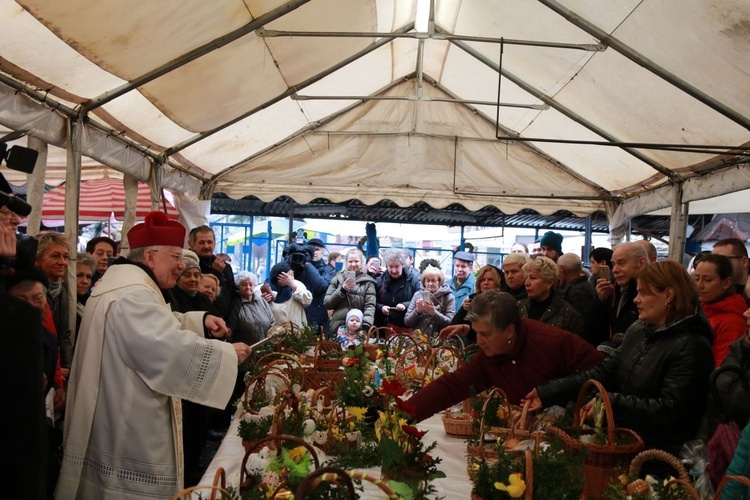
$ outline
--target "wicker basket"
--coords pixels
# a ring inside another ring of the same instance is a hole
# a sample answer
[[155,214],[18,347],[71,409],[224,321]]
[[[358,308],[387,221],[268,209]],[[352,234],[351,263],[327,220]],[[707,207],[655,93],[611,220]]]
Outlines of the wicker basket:
[[354,421],[355,417],[347,412],[346,407],[340,404],[335,404],[330,410],[326,418],[327,428],[328,428],[326,441],[323,443],[315,443],[315,445],[328,455],[335,455],[337,446],[342,444],[350,448],[356,447],[358,441],[352,441],[348,439],[338,440],[334,434],[333,427],[335,426],[341,429],[346,429],[350,423]]
[[[320,469],[320,461],[313,447],[308,443],[300,438],[289,435],[272,435],[256,441],[248,446],[242,461],[240,472],[240,481],[239,485],[241,494],[254,488],[258,488],[260,485],[253,482],[251,473],[247,468],[248,459],[252,453],[261,449],[265,446],[277,450],[277,454],[281,454],[282,447],[281,443],[285,441],[290,441],[305,447],[310,454],[314,465],[314,470]],[[279,491],[283,488],[283,483],[274,492],[270,498],[274,498]]]
[[[210,495],[205,499],[210,500],[232,500],[235,498],[226,490],[226,475],[224,469],[219,467],[215,473],[214,480],[212,485],[198,485],[178,491],[172,498],[172,500],[192,500],[194,497],[193,493],[197,493],[201,499],[203,496],[205,490],[210,490]],[[219,496],[217,498],[217,492]]]
[[[583,448],[587,450],[583,467],[585,483],[584,494],[587,500],[602,498],[603,493],[611,480],[619,475],[618,469],[624,469],[629,463],[644,447],[642,439],[632,430],[622,428],[616,429],[611,403],[606,391],[602,385],[596,380],[587,380],[580,390],[574,413],[574,427],[581,429],[581,434],[593,434],[593,428],[581,428],[580,411],[585,402],[588,389],[592,386],[596,388],[601,396],[604,406],[607,429],[607,444],[598,444],[584,443],[554,425],[548,427],[548,432],[557,436],[561,439],[564,450],[571,454],[576,454]],[[626,440],[625,444],[619,445],[615,443],[618,435]]]
[[733,482],[738,482],[746,486],[750,487],[750,478],[744,476],[726,475],[722,480],[717,488],[714,498],[714,500],[720,500],[722,496],[722,492],[727,484]]
[[311,389],[315,390],[323,388],[329,388],[335,395],[342,383],[344,378],[344,370],[328,371],[320,371],[315,368],[304,369],[303,376],[303,389],[306,390]]
[[388,338],[389,334],[393,331],[387,327],[378,327],[374,326],[371,326],[366,335],[363,343],[361,344],[367,356],[370,361],[376,361],[380,347],[380,345],[376,342],[382,339]]
[[313,365],[316,368],[323,371],[329,371],[338,370],[342,365],[342,358],[343,352],[340,344],[335,341],[320,340],[316,345],[315,350],[315,357]]
[[[629,467],[628,477],[631,481],[627,487],[637,489],[639,483],[645,483],[644,479],[639,479],[641,469],[644,463],[653,460],[657,460],[666,463],[672,467],[678,475],[678,479],[673,479],[666,483],[664,487],[665,492],[674,485],[678,485],[682,486],[686,493],[685,499],[700,500],[700,496],[693,486],[687,471],[678,458],[664,451],[655,449],[650,449],[642,452],[635,456]],[[647,482],[644,487],[648,488]]]
[[340,487],[344,486],[348,493],[349,500],[356,500],[357,496],[351,476],[344,470],[336,467],[328,466],[317,469],[310,473],[299,486],[294,497],[301,499],[305,498],[316,489],[321,482],[328,482],[336,484]]
[[[533,453],[529,450],[524,451],[525,459],[525,467],[524,480],[526,484],[526,488],[523,494],[524,500],[533,500],[533,484],[534,480],[533,469]],[[471,495],[471,500],[483,500],[483,497],[477,495],[473,489]]]
[[[467,454],[475,456],[489,458],[497,458],[498,454],[494,446],[490,447],[486,447],[483,439],[485,432],[491,432],[498,435],[498,439],[502,438],[507,440],[511,438],[521,440],[530,436],[528,429],[529,422],[528,409],[530,405],[530,400],[521,408],[510,405],[507,396],[503,390],[499,388],[495,388],[489,392],[484,402],[480,419],[479,444],[475,446],[467,443]],[[510,427],[485,427],[485,415],[489,401],[494,397],[500,397],[505,405]]]

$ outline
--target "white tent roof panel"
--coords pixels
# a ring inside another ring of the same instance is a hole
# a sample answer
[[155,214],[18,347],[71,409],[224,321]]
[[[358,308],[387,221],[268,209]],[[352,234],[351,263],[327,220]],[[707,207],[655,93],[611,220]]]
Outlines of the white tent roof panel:
[[[500,129],[525,138],[736,146],[750,142],[750,7],[745,0],[622,0],[602,8],[600,0],[427,0],[266,0],[243,2],[236,0],[143,2],[132,0],[50,2],[42,0],[0,0],[0,15],[5,21],[0,37],[0,125],[60,144],[65,143],[64,117],[76,117],[77,106],[114,93],[130,83],[133,87],[87,115],[113,131],[112,137],[86,129],[86,154],[112,161],[119,170],[142,176],[153,161],[184,169],[233,196],[256,195],[267,201],[286,194],[301,202],[322,196],[337,201],[356,199],[371,203],[386,198],[405,206],[423,200],[438,208],[457,203],[476,209],[490,204],[508,212],[529,207],[547,214],[564,208],[578,213],[630,204],[624,215],[661,207],[671,199],[664,183],[689,182],[694,197],[707,177],[722,180],[706,183],[705,195],[745,187],[747,162],[720,149],[702,154],[641,148],[634,155],[618,147],[496,141],[493,106],[406,100],[350,100],[348,96],[414,97],[422,84],[422,96],[493,102],[497,97],[499,44],[445,39],[445,35],[609,46],[603,51],[505,44],[501,102],[552,105],[548,110],[500,107]],[[377,34],[407,31],[433,3],[435,32],[404,33],[414,38],[382,38]],[[264,36],[264,30],[319,32],[317,36]],[[292,95],[331,96],[344,99],[293,100]],[[211,44],[215,46],[186,63],[189,52]],[[131,149],[111,146],[120,133]],[[333,32],[359,32],[359,36],[333,37]],[[162,178],[171,185],[178,185],[167,169]],[[45,113],[58,102],[65,105],[51,116]],[[160,68],[168,68],[152,80],[146,76]],[[570,21],[556,10],[571,10]],[[643,190],[659,190],[649,200]],[[153,157],[170,150],[169,158]],[[194,182],[185,190],[198,192]]]

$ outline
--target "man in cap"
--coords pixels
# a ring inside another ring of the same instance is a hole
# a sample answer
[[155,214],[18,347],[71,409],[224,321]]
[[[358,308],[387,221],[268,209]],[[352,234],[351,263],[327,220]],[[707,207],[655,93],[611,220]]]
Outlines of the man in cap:
[[305,309],[305,314],[308,324],[323,328],[327,332],[328,314],[327,310],[323,304],[327,290],[334,273],[334,269],[328,265],[323,256],[323,250],[326,248],[324,242],[318,238],[312,238],[306,242],[315,249],[310,262],[298,264],[290,262],[294,274],[294,278],[303,284],[312,294],[312,301]]
[[180,398],[222,409],[230,398],[239,364],[249,356],[251,348],[241,343],[232,344],[203,338],[209,333],[214,337],[222,337],[229,333],[222,319],[203,312],[172,313],[165,301],[163,291],[173,287],[184,266],[181,252],[185,228],[158,211],[146,215],[144,223],[133,227],[127,234],[131,249],[128,258],[117,259],[93,290],[85,310],[70,376],[63,462],[56,498],[97,499],[105,498],[130,499],[149,497],[169,497],[182,488],[183,478]]
[[454,296],[457,310],[463,303],[468,297],[468,296],[475,292],[475,277],[472,272],[474,257],[471,253],[463,251],[459,251],[454,254],[454,273],[449,285]]
[[563,236],[559,233],[548,231],[541,237],[540,244],[541,254],[557,263],[557,261],[562,254],[562,246]]

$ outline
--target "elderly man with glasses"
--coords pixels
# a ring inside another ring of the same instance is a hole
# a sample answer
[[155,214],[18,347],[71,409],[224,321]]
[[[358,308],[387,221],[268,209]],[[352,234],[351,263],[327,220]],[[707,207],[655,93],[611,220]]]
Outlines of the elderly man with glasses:
[[173,287],[184,267],[181,250],[186,229],[159,212],[151,212],[144,223],[133,227],[127,235],[131,250],[127,258],[118,259],[93,289],[85,309],[70,375],[63,462],[55,497],[80,499],[170,497],[183,486],[182,409],[180,399],[224,409],[233,389],[238,365],[250,355],[250,347],[242,343],[227,343],[205,337],[225,337],[229,332],[222,318],[201,312],[172,313],[164,298],[164,291]]

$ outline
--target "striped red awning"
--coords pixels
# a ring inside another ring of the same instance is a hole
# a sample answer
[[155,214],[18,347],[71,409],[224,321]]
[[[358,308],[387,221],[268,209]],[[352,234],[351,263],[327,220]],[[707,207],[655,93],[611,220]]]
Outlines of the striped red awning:
[[[79,207],[79,219],[83,221],[105,221],[110,219],[112,213],[117,220],[124,219],[125,203],[125,194],[122,180],[116,179],[100,179],[84,181],[80,184]],[[44,194],[42,214],[42,218],[48,220],[63,220],[65,212],[65,200],[66,186],[63,184],[52,189]],[[151,210],[151,198],[149,185],[138,182],[138,190],[136,219],[143,219]],[[177,219],[178,213],[175,207],[167,199],[166,203],[169,218]],[[160,201],[158,210],[163,210],[163,205]]]

